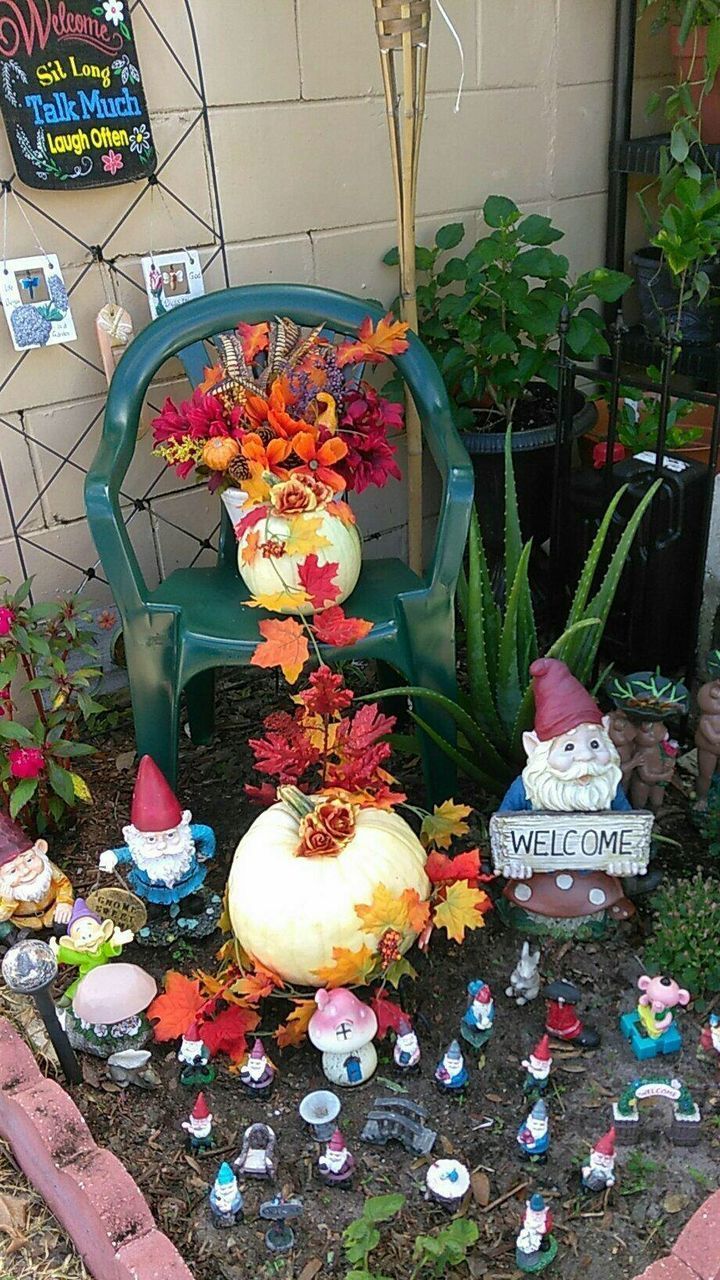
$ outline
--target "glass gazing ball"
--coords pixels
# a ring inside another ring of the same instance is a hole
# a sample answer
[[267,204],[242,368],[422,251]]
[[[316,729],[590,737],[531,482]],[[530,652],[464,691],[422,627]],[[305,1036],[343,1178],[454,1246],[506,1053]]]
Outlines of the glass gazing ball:
[[30,995],[47,987],[54,979],[58,970],[58,965],[52,950],[48,944],[40,940],[28,939],[15,944],[5,955],[2,961],[2,975],[8,987],[16,993]]

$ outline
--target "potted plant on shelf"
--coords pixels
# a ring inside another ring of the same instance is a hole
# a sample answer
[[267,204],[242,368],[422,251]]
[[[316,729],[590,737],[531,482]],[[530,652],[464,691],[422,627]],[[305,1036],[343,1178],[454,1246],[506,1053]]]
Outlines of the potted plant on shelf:
[[[496,560],[502,547],[503,457],[505,434],[509,425],[524,534],[542,542],[548,535],[553,449],[556,434],[557,332],[563,306],[569,309],[568,351],[573,357],[587,359],[609,352],[600,315],[589,304],[619,300],[631,282],[624,274],[600,267],[571,280],[568,259],[551,247],[564,237],[549,218],[535,213],[525,216],[510,198],[494,195],[487,198],[482,213],[489,229],[464,257],[444,255],[459,245],[466,231],[460,222],[439,229],[432,248],[416,247],[417,268],[423,277],[418,287],[419,334],[435,358],[447,388],[454,417],[475,467],[476,493],[483,495],[478,512],[491,559]],[[578,392],[572,433],[582,435],[595,421],[595,407]],[[391,250],[383,260],[390,266],[397,262],[397,250]]]
[[[649,379],[658,384],[658,391],[643,391],[628,385],[618,386],[618,411],[616,429],[616,439],[613,463],[634,454],[655,450],[660,421],[660,392],[661,372],[656,366],[649,366],[646,372]],[[687,399],[673,398],[668,409],[665,442],[665,452],[685,452],[703,436],[703,429],[687,420],[697,412],[698,405]],[[597,423],[579,443],[581,459],[585,465],[600,469],[605,465],[607,454],[606,442],[608,423],[607,398],[611,388],[600,383],[596,402],[599,410]]]
[[671,53],[676,63],[679,83],[687,86],[691,101],[699,117],[701,135],[704,142],[710,144],[720,143],[720,86],[716,83],[720,60],[720,7],[717,0],[638,0],[638,18],[649,10],[653,16],[652,30],[656,32],[668,28]]

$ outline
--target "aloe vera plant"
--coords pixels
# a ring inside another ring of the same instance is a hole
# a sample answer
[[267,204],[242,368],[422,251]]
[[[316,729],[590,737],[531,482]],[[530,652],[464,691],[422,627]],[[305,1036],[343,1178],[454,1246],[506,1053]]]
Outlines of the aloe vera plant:
[[[505,599],[501,606],[493,596],[489,567],[477,515],[473,513],[469,536],[467,574],[460,581],[457,600],[466,636],[468,683],[457,702],[431,690],[415,686],[386,689],[381,696],[407,695],[413,699],[412,717],[458,766],[459,770],[492,794],[502,795],[511,780],[525,764],[521,735],[533,725],[534,706],[529,667],[539,653],[529,574],[531,542],[522,543],[512,459],[509,429],[505,441],[505,543],[504,547]],[[580,576],[563,633],[548,648],[545,656],[561,659],[584,685],[591,681],[601,641],[624,566],[639,525],[661,482],[657,480],[644,496],[620,536],[598,588],[593,590],[612,519],[626,489],[619,489],[606,510]],[[454,720],[458,733],[457,746],[445,741],[425,721],[421,712],[423,699],[442,707]]]

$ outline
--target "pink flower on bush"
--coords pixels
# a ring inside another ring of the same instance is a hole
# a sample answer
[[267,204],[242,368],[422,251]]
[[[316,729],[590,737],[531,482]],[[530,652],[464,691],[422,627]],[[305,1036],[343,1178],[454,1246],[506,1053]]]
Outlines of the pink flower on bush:
[[16,618],[15,613],[11,607],[7,606],[0,606],[0,637],[4,637],[10,634]]
[[45,766],[44,752],[39,748],[12,747],[7,753],[10,766],[10,772],[13,777],[19,779],[35,779],[43,772]]
[[9,704],[11,703],[11,689],[9,684],[0,689],[0,718],[10,713],[11,709]]

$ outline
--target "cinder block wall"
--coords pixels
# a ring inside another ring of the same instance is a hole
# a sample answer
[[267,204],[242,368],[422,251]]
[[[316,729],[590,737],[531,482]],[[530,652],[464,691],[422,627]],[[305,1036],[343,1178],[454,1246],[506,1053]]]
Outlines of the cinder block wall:
[[[191,0],[208,102],[231,282],[308,281],[389,301],[397,290],[394,272],[381,265],[381,256],[395,240],[394,209],[384,107],[370,0]],[[29,228],[14,200],[8,201],[7,255],[35,253],[37,241],[61,257],[79,341],[17,356],[0,317],[0,571],[14,580],[32,572],[38,597],[81,586],[99,603],[108,599],[107,587],[84,576],[97,559],[83,515],[82,483],[101,429],[105,387],[95,340],[95,316],[109,295],[107,269],[97,265],[84,245],[104,244],[105,257],[117,260],[118,299],[133,314],[136,332],[149,321],[138,259],[146,252],[197,246],[204,263],[206,291],[222,287],[207,150],[195,92],[179,63],[198,81],[190,29],[181,0],[148,0],[130,5],[160,162],[174,152],[160,175],[174,195],[151,194],[144,184],[81,192],[24,191],[32,201]],[[479,209],[488,193],[507,193],[528,208],[549,213],[567,233],[565,248],[576,271],[602,263],[614,0],[444,0],[464,45],[466,77],[460,113],[453,112],[459,69],[457,48],[434,4],[432,16],[427,110],[419,182],[419,239],[428,241],[443,221],[463,219],[472,238],[480,231]],[[188,531],[204,538],[216,522],[218,502],[200,488],[188,493],[170,474],[161,477],[145,433],[126,484],[131,535],[143,570],[150,582],[198,555]],[[406,495],[399,485],[391,493],[363,495],[356,505],[370,554],[405,553]],[[666,78],[665,42],[640,34],[640,102]],[[0,178],[13,172],[2,130]],[[437,492],[429,474],[426,513],[430,526]],[[150,506],[136,511],[129,499],[144,498],[152,485]],[[157,386],[151,402],[157,407],[169,387]],[[176,59],[161,41],[158,28],[168,37]],[[639,108],[638,132],[648,131]]]

